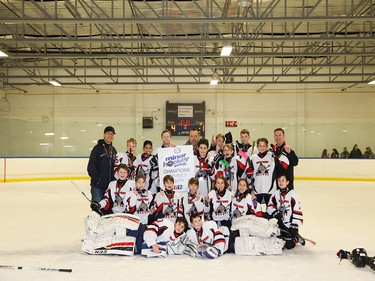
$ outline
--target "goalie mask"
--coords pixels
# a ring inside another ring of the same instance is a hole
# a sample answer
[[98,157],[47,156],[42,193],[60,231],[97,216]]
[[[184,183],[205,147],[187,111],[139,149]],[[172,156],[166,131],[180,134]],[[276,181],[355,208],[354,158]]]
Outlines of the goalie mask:
[[357,267],[365,267],[368,262],[368,258],[366,250],[363,248],[357,248],[353,250],[351,254],[351,262]]

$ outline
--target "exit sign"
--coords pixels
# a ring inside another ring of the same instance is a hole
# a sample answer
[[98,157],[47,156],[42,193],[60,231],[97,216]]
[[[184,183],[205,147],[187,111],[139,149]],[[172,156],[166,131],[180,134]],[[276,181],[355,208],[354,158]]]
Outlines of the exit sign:
[[238,126],[238,122],[236,121],[225,121],[225,127],[237,127]]

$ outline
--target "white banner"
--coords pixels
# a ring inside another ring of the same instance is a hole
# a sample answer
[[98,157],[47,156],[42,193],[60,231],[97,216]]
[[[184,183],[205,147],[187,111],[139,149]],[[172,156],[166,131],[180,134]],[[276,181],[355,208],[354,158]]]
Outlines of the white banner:
[[188,191],[188,180],[195,176],[195,165],[193,149],[192,145],[184,145],[182,146],[177,146],[173,148],[160,148],[158,151],[159,168],[160,186],[163,187],[163,180],[164,176],[169,175],[173,176],[176,191]]

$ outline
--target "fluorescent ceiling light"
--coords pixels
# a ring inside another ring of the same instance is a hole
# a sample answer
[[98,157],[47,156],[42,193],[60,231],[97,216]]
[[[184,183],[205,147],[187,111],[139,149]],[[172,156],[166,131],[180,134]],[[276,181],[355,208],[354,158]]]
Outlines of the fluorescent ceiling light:
[[54,80],[50,80],[49,82],[51,85],[61,87],[62,85],[58,82]]
[[54,136],[54,135],[53,131],[52,133],[46,133],[43,135],[48,136]]
[[50,145],[50,143],[40,143],[40,146],[46,146]]
[[64,148],[72,148],[74,146],[70,145],[65,145]]
[[368,82],[369,85],[374,85],[375,84],[375,80]]
[[68,137],[66,136],[64,136],[59,139],[64,140],[68,139]]
[[230,56],[230,55],[232,51],[232,45],[228,43],[227,43],[223,46],[220,56]]
[[0,57],[9,57],[7,56],[9,55],[4,52],[0,50]]
[[213,79],[212,81],[211,79],[210,85],[217,85],[219,80],[217,79]]
[[101,124],[97,124],[98,127],[103,126],[103,124],[99,123]]

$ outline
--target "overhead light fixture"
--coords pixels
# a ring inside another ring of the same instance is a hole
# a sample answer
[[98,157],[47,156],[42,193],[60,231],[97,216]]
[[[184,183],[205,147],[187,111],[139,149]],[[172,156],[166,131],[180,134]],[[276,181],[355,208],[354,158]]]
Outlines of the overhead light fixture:
[[230,55],[232,51],[232,45],[229,43],[227,43],[223,46],[220,56],[224,57],[226,56],[230,56]]
[[374,85],[375,84],[375,80],[368,82],[369,85]]
[[0,50],[0,57],[9,57],[7,56],[9,55],[4,52]]
[[219,81],[219,76],[217,72],[215,71],[212,76],[212,81],[211,79],[210,85],[217,85]]
[[55,80],[50,80],[49,83],[54,86],[61,87],[62,85],[58,82]]

